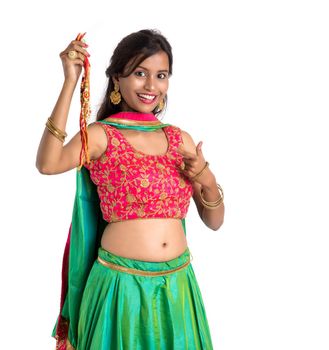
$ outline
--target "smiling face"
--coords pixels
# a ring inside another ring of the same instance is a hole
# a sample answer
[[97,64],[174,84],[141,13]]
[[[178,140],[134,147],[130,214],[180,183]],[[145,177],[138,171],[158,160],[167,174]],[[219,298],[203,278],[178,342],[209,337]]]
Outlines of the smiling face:
[[112,78],[113,82],[117,81],[119,84],[119,90],[123,98],[122,105],[122,111],[135,111],[145,113],[151,113],[159,103],[166,95],[169,85],[169,62],[167,54],[163,51],[160,51],[146,59],[139,64],[128,77],[119,77],[118,79]]

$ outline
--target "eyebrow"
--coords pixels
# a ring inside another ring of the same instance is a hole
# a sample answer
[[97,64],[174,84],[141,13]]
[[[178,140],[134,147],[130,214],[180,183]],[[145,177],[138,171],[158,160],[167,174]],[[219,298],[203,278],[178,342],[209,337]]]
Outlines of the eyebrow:
[[[144,67],[139,65],[138,67],[137,65],[137,69],[139,67],[143,69],[148,71],[148,69]],[[157,72],[167,72],[167,73],[170,71],[166,70],[160,70]]]

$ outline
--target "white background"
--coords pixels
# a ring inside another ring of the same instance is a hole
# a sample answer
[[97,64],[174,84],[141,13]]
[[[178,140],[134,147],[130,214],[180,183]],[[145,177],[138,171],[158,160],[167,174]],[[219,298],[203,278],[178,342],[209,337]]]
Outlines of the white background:
[[[20,349],[54,349],[55,341],[50,335],[59,311],[62,256],[71,218],[75,188],[75,170],[56,176],[40,175],[35,167],[36,152],[47,119],[57,99],[63,80],[63,72],[59,54],[79,32],[87,32],[86,39],[90,47],[92,108],[95,113],[105,88],[105,71],[114,48],[123,37],[140,29],[157,28],[166,36],[173,48],[174,62],[169,91],[169,108],[163,120],[177,125],[191,134],[195,142],[204,141],[203,152],[225,193],[226,213],[224,225],[217,231],[210,230],[201,221],[192,202],[187,218],[187,238],[194,258],[193,265],[202,292],[215,350],[329,350],[328,216],[329,180],[328,161],[328,129],[324,126],[328,115],[329,72],[328,65],[328,12],[326,1],[238,1],[205,1],[108,1],[104,2],[90,1],[12,1],[1,9],[1,205],[1,305],[2,331],[1,348]],[[67,129],[69,138],[78,131],[79,111],[79,97],[77,88],[71,107]]]

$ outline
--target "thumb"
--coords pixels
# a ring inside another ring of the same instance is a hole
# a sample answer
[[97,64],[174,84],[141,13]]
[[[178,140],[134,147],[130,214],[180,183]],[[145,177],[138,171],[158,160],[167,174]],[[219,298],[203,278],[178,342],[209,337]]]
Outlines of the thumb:
[[196,148],[196,152],[197,154],[202,153],[202,149],[201,148],[203,144],[203,141],[200,141],[197,146]]

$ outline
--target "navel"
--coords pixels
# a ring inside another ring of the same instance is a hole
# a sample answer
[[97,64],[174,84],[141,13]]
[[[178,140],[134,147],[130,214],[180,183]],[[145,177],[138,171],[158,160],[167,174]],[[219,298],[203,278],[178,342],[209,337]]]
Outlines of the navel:
[[166,247],[167,245],[167,243],[165,242],[161,244],[163,245],[161,246]]

